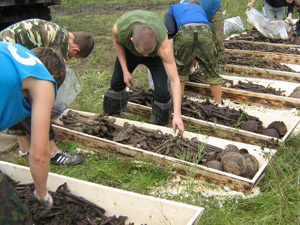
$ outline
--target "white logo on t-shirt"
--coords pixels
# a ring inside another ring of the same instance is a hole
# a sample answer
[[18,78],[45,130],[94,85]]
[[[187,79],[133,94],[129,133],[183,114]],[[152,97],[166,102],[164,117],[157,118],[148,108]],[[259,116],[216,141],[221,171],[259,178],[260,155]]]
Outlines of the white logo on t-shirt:
[[20,63],[25,65],[32,66],[36,65],[36,63],[38,63],[42,64],[40,60],[36,57],[32,55],[27,52],[25,52],[29,57],[30,58],[25,58],[21,56],[17,53],[18,49],[14,46],[10,44],[9,46],[8,44],[8,49],[13,57],[14,57],[14,59]]

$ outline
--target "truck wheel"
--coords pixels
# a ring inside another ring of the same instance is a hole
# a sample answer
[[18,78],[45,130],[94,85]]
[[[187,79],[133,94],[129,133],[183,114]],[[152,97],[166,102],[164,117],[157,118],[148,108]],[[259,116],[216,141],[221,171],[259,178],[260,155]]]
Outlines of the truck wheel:
[[39,5],[38,7],[37,5],[38,18],[43,19],[49,21],[53,18],[51,17],[51,13],[50,9],[47,6]]

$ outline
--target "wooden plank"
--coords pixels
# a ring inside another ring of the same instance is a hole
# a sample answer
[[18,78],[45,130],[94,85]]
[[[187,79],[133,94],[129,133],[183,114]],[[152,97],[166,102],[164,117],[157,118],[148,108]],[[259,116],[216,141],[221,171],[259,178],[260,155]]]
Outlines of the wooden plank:
[[[67,183],[69,189],[72,194],[82,197],[104,208],[107,216],[122,216],[128,216],[126,223],[130,222],[136,224],[150,224],[167,225],[171,224],[182,225],[197,225],[204,210],[204,208],[200,207],[154,197],[135,193],[92,183],[73,178],[52,173],[49,173],[47,186],[50,191],[55,191],[62,184]],[[7,174],[15,180],[24,183],[29,183],[33,182],[29,168],[11,163],[0,161],[0,170]]]
[[[300,108],[300,99],[287,97],[279,96],[268,94],[264,94],[235,89],[230,88],[222,87],[222,99],[229,99],[235,103],[252,105],[261,106],[273,109],[283,109]],[[212,97],[209,85],[191,82],[186,82],[185,91],[187,93],[195,95],[199,95]]]
[[[200,128],[203,133],[209,134],[212,136],[235,141],[240,142],[247,143],[260,146],[266,146],[270,148],[277,148],[288,139],[290,135],[300,122],[300,119],[293,119],[285,117],[267,114],[253,110],[247,110],[246,113],[252,116],[258,117],[262,122],[264,127],[267,127],[271,122],[276,121],[280,121],[284,122],[287,127],[287,134],[283,137],[279,139],[270,137],[265,135],[258,134],[256,133],[234,128],[202,120],[196,119],[182,115],[182,118],[185,124]],[[151,113],[151,108],[149,107],[130,102],[129,101],[126,110],[126,112],[137,115],[136,114],[145,116],[150,119]]]
[[253,77],[269,79],[276,80],[288,81],[291,82],[300,83],[300,73],[293,72],[289,72],[273,70],[265,69],[254,67],[240,66],[238,65],[226,64],[224,69],[226,74],[224,75],[231,75],[245,77]]
[[258,59],[267,60],[269,61],[272,60],[284,63],[296,64],[300,64],[300,55],[292,54],[276,53],[272,52],[268,52],[250,51],[243,50],[229,49],[225,49],[225,54],[228,53],[238,57],[254,57]]
[[[202,135],[189,132],[184,132],[184,138],[195,138],[204,143],[213,145],[224,149],[228,144],[232,144],[238,147],[239,149],[244,148],[248,150],[250,154],[254,155],[259,162],[259,170],[255,176],[251,179],[249,179],[221,171],[213,169],[200,165],[178,159],[133,147],[90,135],[68,129],[62,126],[62,122],[58,119],[52,121],[57,125],[53,125],[54,130],[58,137],[64,140],[74,141],[78,143],[82,143],[86,146],[96,148],[102,148],[115,153],[120,153],[135,157],[139,157],[144,160],[149,160],[154,161],[160,164],[172,166],[177,173],[184,174],[188,174],[204,181],[222,186],[225,186],[237,191],[247,192],[253,188],[259,181],[264,174],[269,161],[276,152],[276,150],[268,148],[264,148],[254,145],[226,140],[209,136]],[[126,121],[138,127],[146,128],[152,130],[159,130],[164,133],[173,134],[173,129],[166,127],[118,118],[115,118],[118,125],[123,125]],[[91,116],[96,114],[74,110],[76,112]]]

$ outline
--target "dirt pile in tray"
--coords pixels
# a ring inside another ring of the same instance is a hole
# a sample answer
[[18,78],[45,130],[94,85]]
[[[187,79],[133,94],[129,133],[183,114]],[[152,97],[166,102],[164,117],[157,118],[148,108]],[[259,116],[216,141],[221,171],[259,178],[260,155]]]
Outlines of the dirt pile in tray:
[[[219,106],[208,101],[201,102],[183,98],[181,107],[182,115],[196,119],[203,120],[230,127],[246,130],[252,132],[261,134],[263,131],[265,135],[273,137],[279,138],[284,136],[286,134],[278,131],[273,133],[266,131],[267,128],[262,126],[262,121],[259,120],[259,118],[249,115],[244,111],[240,109],[238,110],[224,106]],[[133,89],[129,99],[129,101],[138,104],[147,106],[151,106],[153,95],[153,90],[149,90],[147,91],[142,88]],[[282,125],[287,132],[286,125],[283,123]]]
[[[196,137],[190,139],[182,137],[174,136],[170,134],[164,133],[159,130],[153,130],[135,126],[136,125],[125,122],[123,126],[115,124],[115,118],[100,115],[90,116],[84,116],[79,113],[69,110],[67,114],[62,116],[61,119],[65,127],[70,129],[79,130],[84,133],[111,140],[116,142],[150,151],[190,162],[197,164],[207,165],[214,168],[230,173],[248,178],[252,178],[258,170],[258,164],[254,162],[253,166],[250,162],[248,167],[255,168],[255,172],[253,175],[253,169],[248,169],[246,161],[249,153],[246,149],[237,153],[241,156],[231,157],[233,159],[227,159],[222,162],[223,157],[227,154],[227,150],[199,141]],[[211,161],[218,161],[219,167],[217,168],[213,167],[212,163],[208,164]],[[242,165],[240,168],[235,165]],[[97,127],[96,131],[93,127]],[[234,170],[229,168],[237,168]]]
[[34,183],[24,184],[19,184],[19,182],[15,181],[11,178],[7,176],[8,179],[14,187],[15,190],[31,214],[34,224],[39,225],[68,225],[72,224],[81,225],[126,225],[134,225],[134,223],[127,222],[125,223],[128,217],[126,216],[105,216],[105,209],[79,196],[72,194],[69,190],[66,183],[65,183],[58,187],[56,191],[54,192],[49,191],[53,199],[53,205],[52,209],[46,209],[41,206],[35,199],[33,195],[34,187]]
[[[286,96],[285,91],[286,90],[278,90],[270,86],[270,85],[266,86],[258,84],[256,84],[250,81],[239,81],[235,84],[236,83],[232,80],[228,79],[223,79],[223,87],[236,89],[249,91],[251,92],[269,94],[273,95],[290,97],[295,98],[299,98],[300,88],[300,86],[295,89],[289,96]],[[206,84],[205,77],[201,70],[199,69],[189,76],[189,79],[191,82],[200,83]]]
[[230,53],[226,53],[225,57],[226,59],[226,64],[241,65],[239,66],[255,67],[265,69],[282,71],[289,72],[296,72],[296,71],[287,66],[280,63],[276,61],[272,60],[268,61],[266,60],[258,59],[254,57],[248,56],[250,57],[243,56],[245,57],[239,56],[234,55],[236,54]]
[[225,40],[224,43],[224,45],[226,49],[235,49],[251,51],[274,52],[277,53],[293,54],[298,55],[300,54],[300,51],[297,49],[289,47],[278,46],[270,45],[245,42],[238,42],[229,40]]
[[290,37],[288,40],[276,39],[271,39],[264,36],[257,30],[254,28],[250,30],[249,30],[244,33],[243,33],[238,36],[230,37],[229,40],[243,40],[261,42],[278,43],[283,44],[300,45],[300,39],[296,32],[293,32],[289,34],[289,38]]

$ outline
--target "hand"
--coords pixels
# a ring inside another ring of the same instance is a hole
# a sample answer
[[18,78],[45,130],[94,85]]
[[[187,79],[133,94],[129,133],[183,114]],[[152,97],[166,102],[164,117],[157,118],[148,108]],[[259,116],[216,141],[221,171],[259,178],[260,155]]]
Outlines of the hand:
[[173,118],[172,124],[173,130],[173,131],[175,134],[178,129],[178,131],[177,135],[180,136],[182,136],[184,132],[184,125],[182,120],[180,116],[175,117],[174,115]]
[[247,4],[247,8],[252,8],[253,4],[251,2]]
[[124,79],[124,83],[126,84],[128,88],[133,89],[135,88],[135,82],[132,76],[129,72],[123,74]]
[[34,197],[38,200],[41,205],[47,209],[51,209],[53,205],[53,200],[51,195],[47,192],[47,195],[43,198],[38,197],[36,194],[36,190],[34,190]]
[[294,20],[290,17],[289,17],[284,21],[293,26],[294,24],[295,26],[295,24]]

